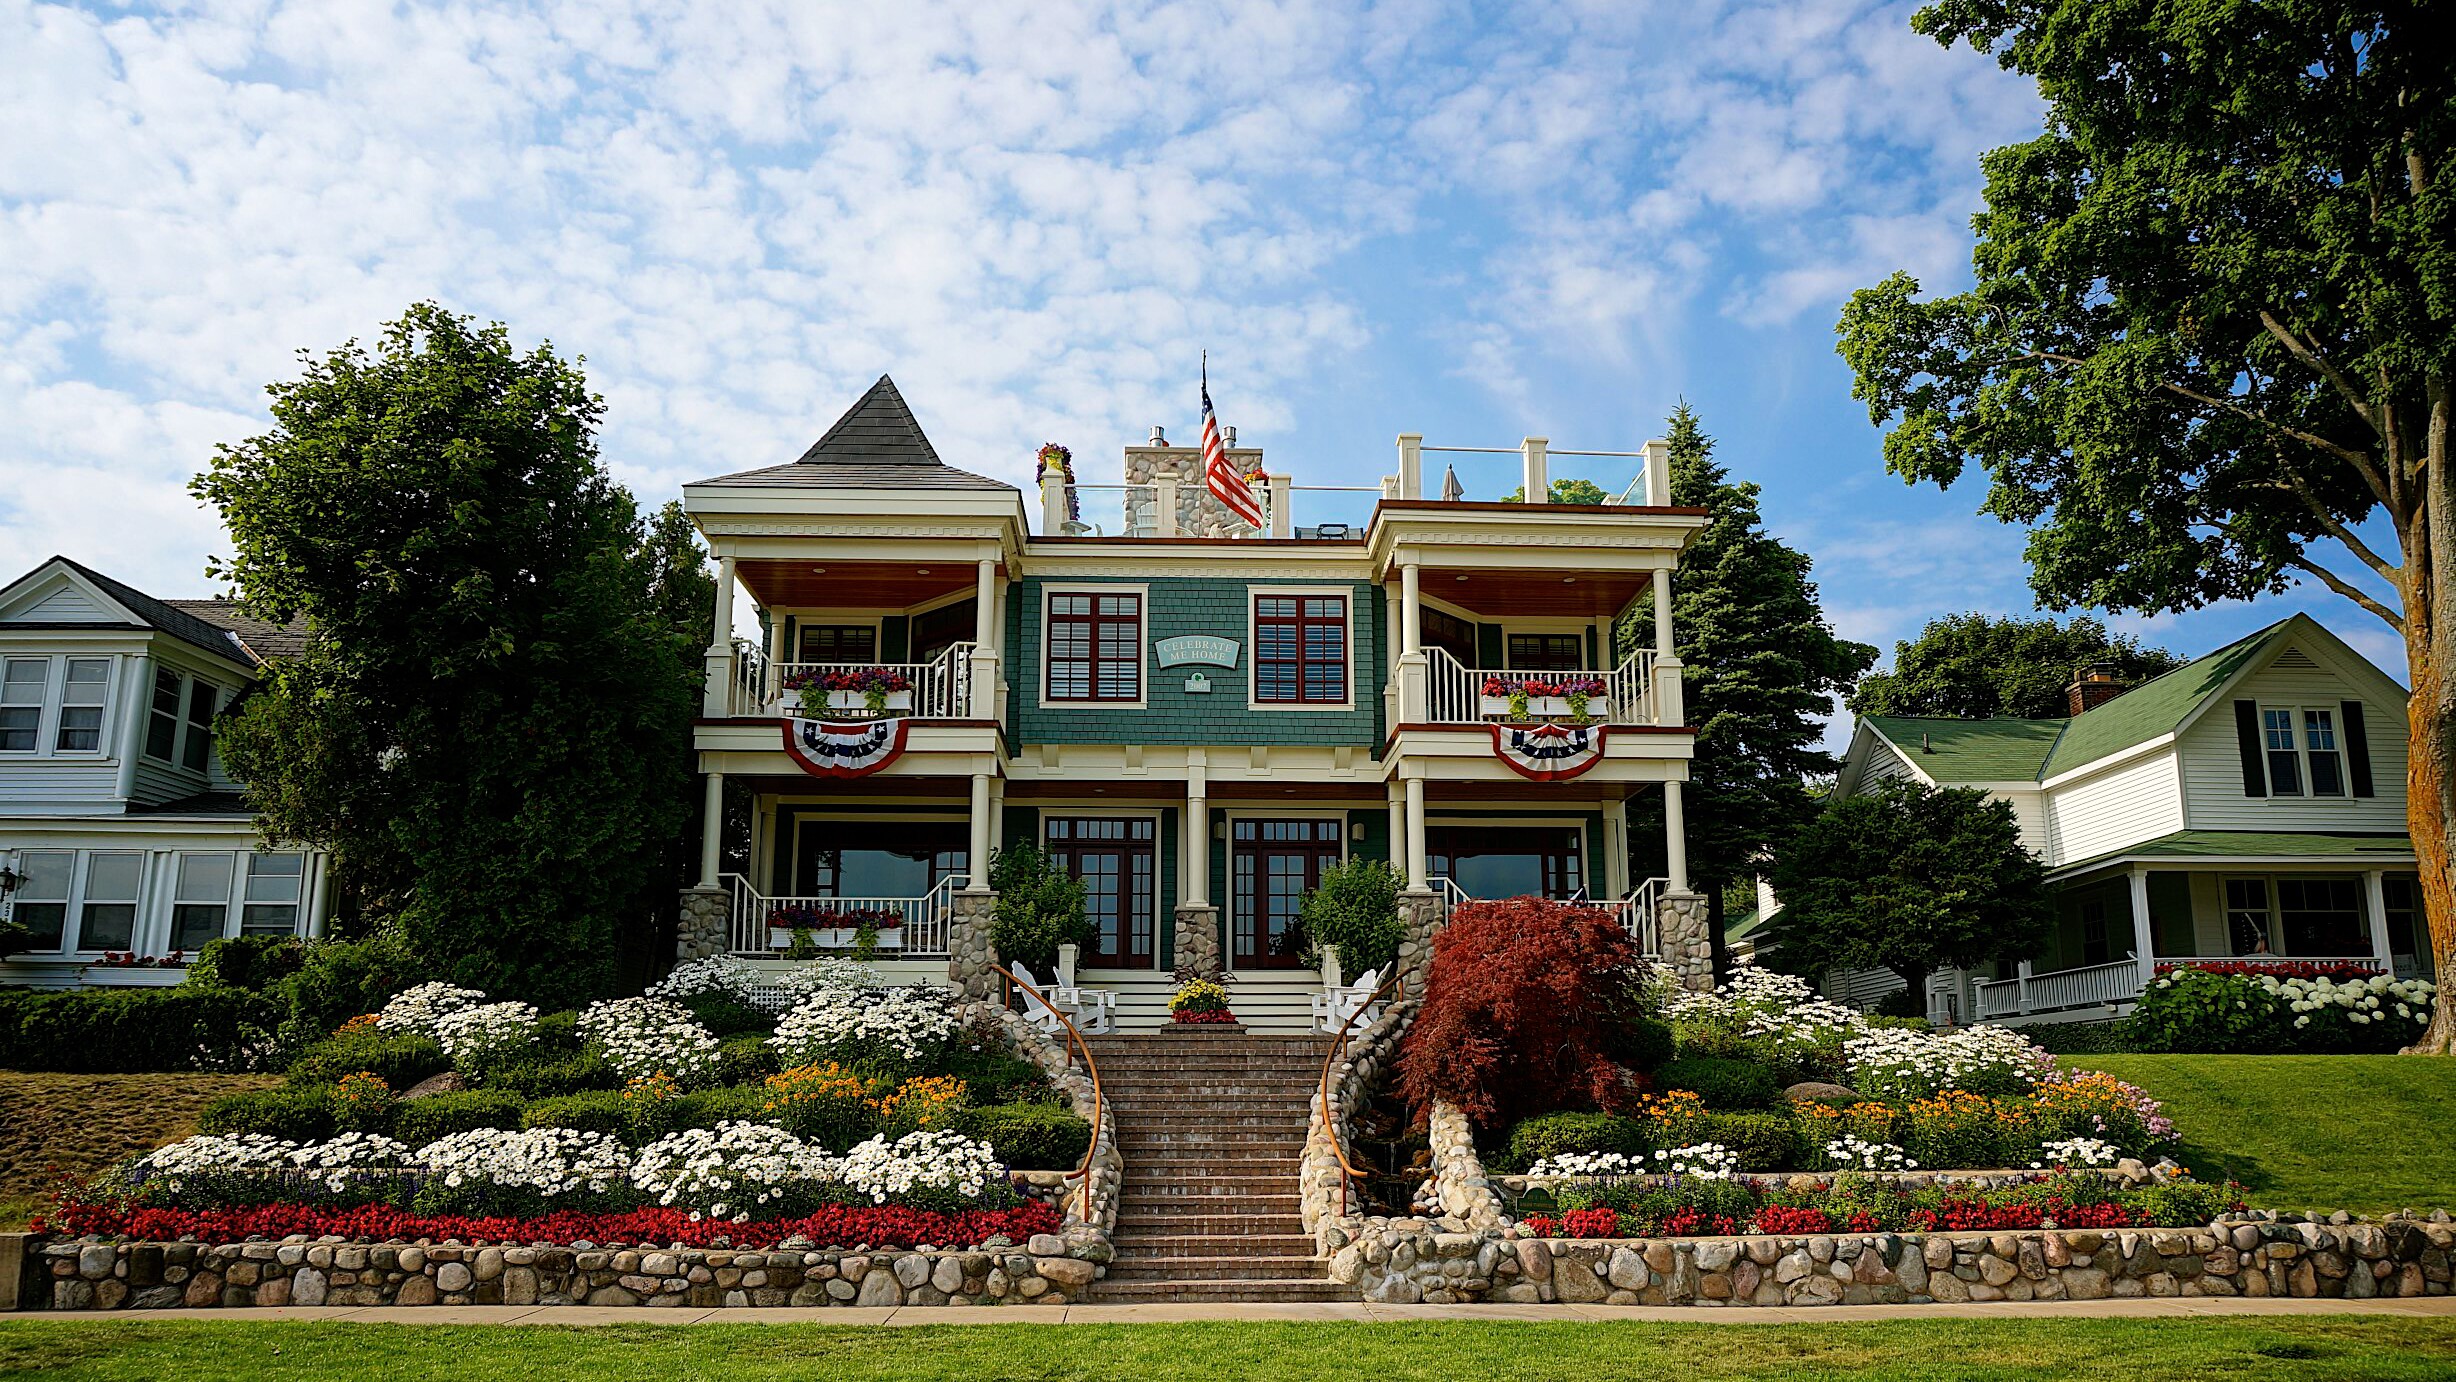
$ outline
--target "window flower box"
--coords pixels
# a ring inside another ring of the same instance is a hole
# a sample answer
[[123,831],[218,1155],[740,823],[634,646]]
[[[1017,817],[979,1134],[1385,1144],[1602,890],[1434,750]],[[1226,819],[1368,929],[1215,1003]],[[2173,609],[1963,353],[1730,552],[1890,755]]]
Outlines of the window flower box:
[[[1484,695],[1480,699],[1481,714],[1484,718],[1507,720],[1517,718],[1541,719],[1556,718],[1575,718],[1578,713],[1571,708],[1570,698],[1556,696],[1527,696],[1524,716],[1513,714],[1513,702],[1509,696]],[[1608,697],[1594,696],[1586,700],[1585,719],[1599,719],[1609,715],[1610,705]]]
[[783,688],[796,699],[801,716],[813,718],[834,714],[884,715],[901,712],[909,713],[913,705],[913,683],[902,670],[877,666],[831,670],[806,670],[789,675]]
[[[820,948],[850,950],[857,945],[860,932],[855,928],[812,928],[807,931],[811,944]],[[885,950],[901,950],[905,944],[903,929],[898,926],[882,926],[876,931],[878,948]],[[770,948],[781,950],[790,949],[794,943],[794,928],[771,925],[769,932]]]
[[1569,719],[1584,723],[1609,716],[1608,686],[1604,678],[1570,674],[1541,674],[1519,675],[1494,674],[1484,677],[1480,687],[1480,713],[1485,718],[1518,721],[1541,719]]
[[875,713],[909,712],[913,703],[912,693],[908,690],[879,693],[880,704],[874,708],[870,704],[870,693],[852,690],[828,690],[826,694],[826,709],[832,712]]

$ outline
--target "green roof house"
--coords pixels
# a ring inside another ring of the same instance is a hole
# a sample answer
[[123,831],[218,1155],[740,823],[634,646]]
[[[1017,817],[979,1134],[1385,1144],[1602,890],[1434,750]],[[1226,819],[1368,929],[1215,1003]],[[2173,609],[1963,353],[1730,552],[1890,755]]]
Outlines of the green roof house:
[[[2047,863],[2058,904],[2059,926],[2045,951],[1998,974],[1943,973],[1931,981],[1930,1014],[1954,1021],[2080,1020],[2126,1009],[2160,964],[2198,958],[2315,958],[2419,973],[2420,901],[2405,814],[2406,689],[2310,617],[2298,614],[2134,687],[2084,668],[2068,690],[2070,714],[2062,718],[1969,720],[1876,716],[1858,720],[1836,787],[1843,794],[1867,791],[1892,778],[1980,789],[2012,804],[2025,841]],[[1869,1003],[1900,982],[1880,973],[1833,975],[1828,987],[1846,1001]]]

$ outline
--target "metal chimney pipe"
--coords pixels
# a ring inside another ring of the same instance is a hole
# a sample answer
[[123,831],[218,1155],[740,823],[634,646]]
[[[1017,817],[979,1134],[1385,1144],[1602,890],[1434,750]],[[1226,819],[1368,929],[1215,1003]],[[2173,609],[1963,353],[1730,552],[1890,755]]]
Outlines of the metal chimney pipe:
[[1232,448],[1237,447],[1237,429],[1233,426],[1225,426],[1222,430],[1225,447]]
[[1154,424],[1150,429],[1149,445],[1155,447],[1164,447],[1168,445],[1162,425]]

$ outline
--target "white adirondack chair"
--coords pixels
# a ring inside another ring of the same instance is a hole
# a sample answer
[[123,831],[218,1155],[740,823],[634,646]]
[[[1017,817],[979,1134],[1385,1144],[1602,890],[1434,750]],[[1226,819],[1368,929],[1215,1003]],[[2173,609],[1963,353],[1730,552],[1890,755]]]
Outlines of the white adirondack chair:
[[1077,987],[1053,980],[1043,981],[1025,965],[1019,963],[1013,967],[1016,976],[1048,997],[1045,1004],[1034,998],[1028,990],[1024,994],[1026,1020],[1042,1030],[1054,1034],[1061,1026],[1057,1015],[1061,1013],[1084,1035],[1102,1034],[1114,1030],[1116,995],[1110,991]]
[[1353,984],[1331,987],[1311,996],[1310,1003],[1317,1030],[1334,1034],[1349,1024],[1350,1017],[1358,1017],[1356,1027],[1370,1024],[1381,1014],[1378,1005],[1368,1006],[1368,1002],[1383,980],[1378,970],[1367,970]]
[[[1023,982],[1019,989],[1023,1002],[1023,1016],[1028,1023],[1045,1033],[1055,1035],[1063,1025],[1054,1004],[1062,1001],[1052,988],[1033,973],[1027,965],[1019,962],[1013,966],[1014,975]],[[1042,995],[1047,995],[1049,1001],[1043,1001]]]

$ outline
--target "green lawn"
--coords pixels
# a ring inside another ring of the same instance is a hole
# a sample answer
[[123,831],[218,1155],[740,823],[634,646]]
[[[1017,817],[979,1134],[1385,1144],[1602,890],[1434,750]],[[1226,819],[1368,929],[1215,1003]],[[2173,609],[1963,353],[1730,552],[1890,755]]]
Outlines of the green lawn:
[[2047,1319],[1879,1321],[1784,1326],[1729,1323],[1696,1324],[1491,1322],[945,1326],[863,1330],[839,1326],[438,1327],[265,1322],[30,1321],[0,1324],[0,1373],[68,1381],[178,1377],[182,1382],[383,1379],[449,1374],[457,1382],[554,1377],[752,1381],[769,1378],[1236,1379],[1341,1378],[1528,1380],[1680,1377],[1685,1382],[1740,1378],[2037,1379],[2059,1377],[2265,1382],[2269,1379],[2442,1379],[2456,1372],[2456,1319],[2329,1316],[2122,1320]]
[[2143,1087],[2163,1101],[2186,1144],[2179,1158],[2202,1179],[2236,1178],[2248,1188],[2255,1206],[2383,1212],[2403,1208],[2456,1210],[2456,1059],[2388,1056],[2081,1055],[2066,1058],[2070,1065],[2100,1069]]

